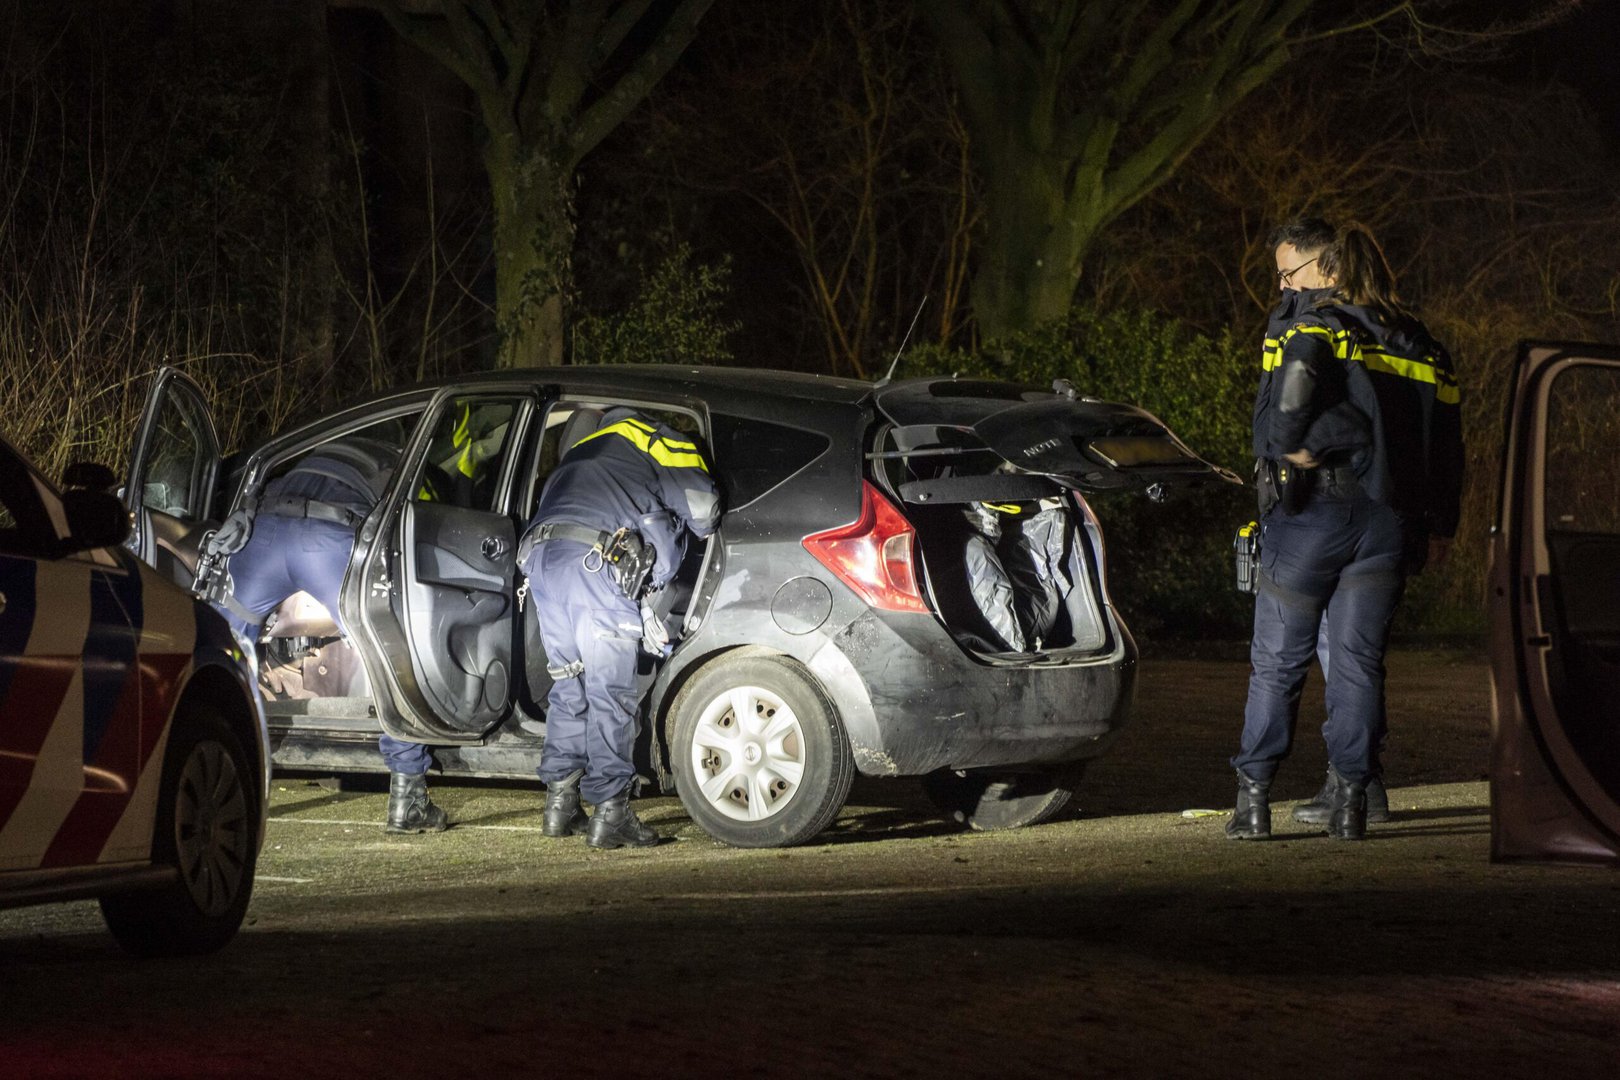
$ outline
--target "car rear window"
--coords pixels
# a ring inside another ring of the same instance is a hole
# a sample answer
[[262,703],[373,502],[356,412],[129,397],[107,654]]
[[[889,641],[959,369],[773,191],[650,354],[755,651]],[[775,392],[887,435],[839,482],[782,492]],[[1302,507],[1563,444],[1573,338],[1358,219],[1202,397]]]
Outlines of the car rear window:
[[718,475],[726,496],[726,510],[737,509],[757,499],[807,466],[830,447],[832,441],[823,434],[761,420],[714,414],[712,418],[712,445]]

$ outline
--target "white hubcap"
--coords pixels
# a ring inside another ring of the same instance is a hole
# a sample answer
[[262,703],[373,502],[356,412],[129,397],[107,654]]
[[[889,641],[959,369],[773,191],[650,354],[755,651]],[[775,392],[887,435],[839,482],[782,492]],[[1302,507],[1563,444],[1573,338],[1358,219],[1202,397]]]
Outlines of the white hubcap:
[[691,763],[706,803],[727,817],[739,821],[761,821],[781,811],[798,792],[805,765],[805,742],[802,726],[791,708],[775,693],[758,687],[742,685],[715,697],[704,709],[695,728],[691,751]]

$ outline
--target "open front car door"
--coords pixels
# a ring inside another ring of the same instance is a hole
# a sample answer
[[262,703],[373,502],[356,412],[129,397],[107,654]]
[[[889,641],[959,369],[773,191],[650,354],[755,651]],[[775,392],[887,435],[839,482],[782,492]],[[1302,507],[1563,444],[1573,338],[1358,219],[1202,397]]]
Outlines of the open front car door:
[[1488,606],[1493,677],[1493,728],[1491,778],[1492,856],[1495,860],[1536,859],[1620,863],[1620,556],[1620,349],[1578,344],[1528,343],[1521,346],[1507,428],[1498,516],[1491,538]]
[[171,366],[159,369],[148,394],[130,457],[130,467],[124,489],[124,502],[133,515],[134,529],[127,543],[136,556],[182,586],[192,586],[201,534],[216,524],[211,518],[221,464],[220,444],[203,391],[189,376]]

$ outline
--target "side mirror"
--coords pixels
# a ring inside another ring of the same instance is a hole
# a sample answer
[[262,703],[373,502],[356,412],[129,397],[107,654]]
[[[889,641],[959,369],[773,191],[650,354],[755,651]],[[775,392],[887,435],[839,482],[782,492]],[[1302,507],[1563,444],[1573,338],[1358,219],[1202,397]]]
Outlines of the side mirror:
[[63,473],[62,486],[66,489],[83,489],[96,492],[109,492],[119,484],[119,478],[110,467],[95,462],[81,461],[70,464]]
[[[117,496],[102,490],[75,489],[64,492],[62,503],[69,530],[67,546],[70,551],[79,551],[121,545],[131,532],[131,515]],[[111,477],[111,471],[102,466],[92,466],[103,470]]]

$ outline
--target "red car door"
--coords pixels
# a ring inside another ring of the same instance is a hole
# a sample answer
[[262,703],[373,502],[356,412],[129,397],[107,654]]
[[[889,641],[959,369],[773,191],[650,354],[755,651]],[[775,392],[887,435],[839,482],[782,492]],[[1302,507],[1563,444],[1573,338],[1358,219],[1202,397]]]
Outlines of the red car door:
[[1620,863],[1620,556],[1620,348],[1577,344],[1527,343],[1521,347],[1508,419],[1497,521],[1492,533],[1488,599],[1493,675],[1493,728],[1491,782],[1493,860],[1543,859]]

